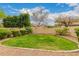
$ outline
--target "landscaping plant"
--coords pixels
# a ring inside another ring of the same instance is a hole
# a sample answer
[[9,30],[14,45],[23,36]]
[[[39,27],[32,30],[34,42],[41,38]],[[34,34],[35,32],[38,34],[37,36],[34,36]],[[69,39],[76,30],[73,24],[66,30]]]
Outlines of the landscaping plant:
[[21,36],[21,34],[19,30],[13,30],[11,31],[13,36],[14,37]]
[[2,39],[14,37],[25,35],[29,33],[31,33],[31,31],[26,31],[25,29],[17,30],[11,29],[13,30],[7,29],[0,29],[0,41]]
[[79,46],[79,28],[76,28],[75,31],[76,34],[78,39],[77,42],[78,40],[78,48]]
[[56,35],[68,35],[69,31],[68,33],[69,29],[66,27],[62,28],[58,28],[54,31],[56,31]]
[[26,35],[27,34],[26,30],[20,30],[21,35]]
[[[18,16],[7,16],[7,17],[3,19],[3,26],[9,28],[14,28],[18,27],[19,28],[23,28],[23,26],[26,30],[27,34],[32,33],[32,31],[31,27],[29,14],[21,14]],[[16,36],[16,35],[20,35],[18,31],[12,31],[13,35]],[[17,34],[13,34],[15,33],[17,33]]]
[[11,31],[10,31],[6,29],[0,29],[0,41],[2,39],[11,37]]

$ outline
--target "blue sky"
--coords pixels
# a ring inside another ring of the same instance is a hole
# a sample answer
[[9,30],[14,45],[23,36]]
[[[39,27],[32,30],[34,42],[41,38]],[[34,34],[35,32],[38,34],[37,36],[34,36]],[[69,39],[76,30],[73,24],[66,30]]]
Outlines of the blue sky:
[[49,11],[48,18],[47,16],[48,22],[47,20],[48,24],[52,25],[51,24],[53,25],[55,22],[54,21],[57,16],[64,14],[71,16],[78,16],[79,18],[79,3],[0,3],[0,8],[4,8],[3,9],[7,15],[19,15],[22,11],[23,13],[27,12],[32,16],[33,16],[32,13],[36,11],[37,11],[36,13],[37,13],[39,8],[40,6],[43,7],[44,7],[44,12],[45,10]]
[[[49,10],[50,13],[57,13],[66,12],[74,9],[74,6],[70,6],[69,4],[63,3],[0,3],[0,7],[4,9],[5,13],[9,15],[15,15],[19,13],[15,10],[21,10],[19,9],[25,8],[29,9],[37,7],[42,6]],[[10,13],[12,12],[17,12],[15,13]]]

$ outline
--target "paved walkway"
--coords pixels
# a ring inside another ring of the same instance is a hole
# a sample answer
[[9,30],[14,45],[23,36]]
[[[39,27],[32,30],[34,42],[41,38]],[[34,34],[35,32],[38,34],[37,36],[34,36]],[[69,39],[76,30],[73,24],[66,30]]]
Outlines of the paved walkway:
[[0,46],[0,56],[79,56],[79,51],[69,52],[65,52],[61,51],[63,52],[58,51],[57,53],[57,51],[53,51],[41,50],[34,49],[24,48],[16,48],[10,47]]

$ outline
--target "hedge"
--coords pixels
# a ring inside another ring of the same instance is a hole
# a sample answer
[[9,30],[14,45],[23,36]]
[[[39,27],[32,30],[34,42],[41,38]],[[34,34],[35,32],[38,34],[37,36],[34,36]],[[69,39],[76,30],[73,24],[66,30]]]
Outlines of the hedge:
[[21,27],[19,28],[30,26],[30,19],[29,14],[22,14],[18,16],[8,16],[3,19],[3,26],[6,27]]
[[31,30],[26,31],[25,29],[18,30],[14,30],[13,28],[13,30],[5,29],[0,29],[0,41],[2,39],[14,37],[25,35],[31,33]]
[[11,37],[11,33],[12,35],[11,31],[4,29],[0,29],[0,39],[2,39],[6,38]]

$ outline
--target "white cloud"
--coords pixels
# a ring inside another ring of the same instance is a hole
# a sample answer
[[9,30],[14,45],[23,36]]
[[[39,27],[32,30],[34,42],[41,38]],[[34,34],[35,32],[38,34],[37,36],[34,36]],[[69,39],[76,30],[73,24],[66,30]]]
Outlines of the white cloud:
[[75,11],[79,13],[79,5],[75,7],[74,10]]
[[[31,9],[23,8],[19,10],[20,9],[13,8],[13,7],[8,5],[8,9],[9,8],[12,10],[14,10],[12,13],[16,13],[17,12],[13,12],[16,11],[20,13],[29,13],[32,17],[32,13],[35,12],[39,12],[41,10],[39,9],[44,9],[44,11],[42,12],[49,12],[49,15],[48,15],[47,19],[50,19],[48,21],[51,25],[54,24],[55,18],[59,16],[60,15],[65,14],[71,16],[79,16],[79,4],[73,3],[67,3],[70,7],[74,7],[74,9],[69,11],[58,13],[50,13],[51,12],[47,9],[45,9],[46,8],[39,6],[41,7],[36,7]],[[32,22],[34,23],[33,20]],[[60,5],[59,3],[58,5]]]
[[78,5],[78,3],[66,3],[71,7],[79,6]]
[[[17,12],[22,13],[29,13],[32,17],[32,13],[35,12],[39,11],[40,9],[40,8],[41,7],[41,9],[46,9],[43,11],[45,12],[49,11],[48,12],[50,11],[48,10],[43,7],[42,6],[38,7],[37,7],[30,9],[25,8],[19,9],[21,10],[11,7],[13,6],[8,5],[7,7],[11,9],[12,10],[14,10],[9,12],[13,13]],[[66,12],[58,13],[53,13],[54,16],[58,16],[59,14],[63,14],[74,15],[78,15],[79,13],[79,4],[77,3],[65,3],[67,4],[71,7],[74,7],[74,9]],[[58,5],[62,4],[60,3],[56,4]],[[63,4],[62,7],[64,7]]]
[[7,7],[11,9],[11,10],[18,11],[18,9],[11,7],[13,6],[8,5]]
[[32,12],[31,9],[23,8],[19,10],[19,13],[26,13],[27,15],[27,13],[31,15],[29,16],[32,16]]
[[[43,8],[45,9],[44,12],[47,12],[48,10],[49,14],[47,18],[48,19],[50,20],[47,20],[49,26],[50,25],[54,25],[55,23],[55,18],[59,16],[60,15],[64,14],[70,16],[74,17],[72,16],[76,17],[74,16],[79,16],[79,4],[73,3],[68,3],[69,6],[75,8],[73,10],[65,11],[67,12],[55,13],[49,13],[51,12],[47,9],[46,9],[43,7],[41,7],[43,10]],[[34,12],[38,12],[40,10],[40,7],[35,7],[36,8],[28,9],[24,8],[20,10],[20,12],[27,13],[28,13],[32,16],[33,11]],[[32,19],[32,23],[35,24],[37,24],[33,21]],[[59,3],[58,5],[60,5]]]
[[[32,14],[33,13],[39,13],[37,12],[41,13],[40,12],[41,9],[43,13],[47,13],[46,12],[48,13],[48,17],[46,17],[47,21],[46,20],[46,24],[50,25],[54,25],[54,21],[56,16],[54,14],[50,13],[48,9],[44,9],[46,8],[39,6],[41,7],[37,7],[30,9],[29,8],[29,12],[28,11],[28,9],[23,9],[22,13],[23,12],[25,11],[25,13],[28,13],[26,12],[30,13],[32,17],[33,17]],[[30,19],[33,21],[31,21],[33,25],[33,22],[35,24],[39,22],[35,22],[32,20],[33,18]],[[43,14],[38,14],[38,18],[43,15]],[[36,18],[34,18],[34,19],[35,19]]]
[[[79,16],[79,6],[76,4],[70,4],[70,6],[74,6],[74,9],[69,11],[58,13],[50,13],[49,10],[45,9],[44,7],[39,8],[41,7],[37,7],[30,9],[23,8],[19,11],[22,13],[29,13],[32,17],[32,13],[35,12],[39,12],[41,10],[39,9],[44,9],[43,13],[44,12],[48,12],[47,11],[49,12],[49,14],[47,18],[48,19],[50,20],[48,20],[49,24],[54,25],[55,23],[54,22],[56,17],[60,16],[58,15],[63,15],[64,14],[70,16]],[[32,22],[34,23],[33,20]]]
[[8,12],[13,14],[18,13],[16,11],[8,10]]
[[77,3],[65,3],[67,4],[71,7],[73,7],[73,10],[70,10],[65,12],[57,13],[57,15],[60,15],[65,14],[69,16],[79,16],[79,4]]
[[40,6],[38,7],[32,8],[32,11],[40,11],[42,9],[46,9],[44,7]]
[[62,9],[64,6],[65,5],[61,5]]
[[8,8],[7,12],[8,10],[8,13],[14,14],[18,14],[19,13],[19,9],[17,9],[9,5],[7,5],[7,7],[3,6],[3,8],[6,10]]
[[79,3],[78,5],[74,7],[74,9],[69,12],[71,14],[69,15],[79,16]]
[[58,6],[62,3],[57,3],[56,6]]
[[20,13],[28,13],[27,9],[25,8],[21,8],[23,9],[19,10]]
[[9,12],[15,14],[18,12]]

